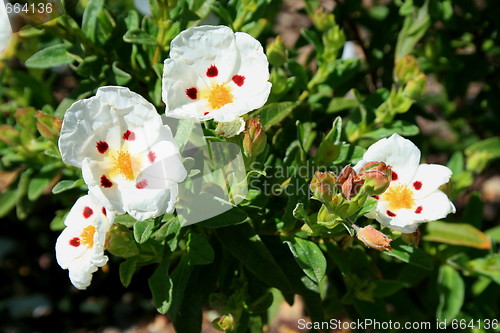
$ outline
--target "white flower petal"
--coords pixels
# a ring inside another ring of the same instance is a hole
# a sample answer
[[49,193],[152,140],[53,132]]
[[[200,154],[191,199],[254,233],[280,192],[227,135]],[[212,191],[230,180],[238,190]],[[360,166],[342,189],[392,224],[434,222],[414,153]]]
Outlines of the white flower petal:
[[7,49],[11,41],[12,37],[12,28],[10,24],[9,18],[5,8],[4,3],[0,2],[0,57],[1,59],[1,54]]
[[420,213],[416,214],[421,220],[428,221],[432,221],[441,219],[447,216],[448,214],[457,212],[453,203],[449,199],[446,194],[438,190],[419,200],[417,200],[416,204],[417,208]]
[[195,72],[199,73],[200,76],[204,75],[211,65],[215,65],[218,70],[217,81],[229,81],[238,60],[238,52],[235,41],[234,32],[229,28],[225,26],[210,26],[209,25],[193,27],[183,31],[171,41],[170,58],[174,60],[193,66]]
[[387,206],[387,202],[379,201],[377,208],[377,213],[375,218],[378,222],[387,227],[393,230],[398,231],[404,233],[411,233],[415,231],[418,227],[418,223],[409,217],[409,213],[407,209],[400,209],[396,211],[390,211]]
[[[364,155],[362,160],[367,162],[374,161],[381,161],[391,166],[397,180],[407,185],[413,178],[418,167],[420,159],[420,150],[411,141],[404,138],[397,134],[393,134],[391,137],[380,140],[368,148]],[[361,167],[358,162],[357,167]]]
[[414,190],[415,196],[417,198],[422,198],[437,190],[441,185],[446,184],[449,180],[452,174],[451,170],[445,166],[434,164],[421,164],[418,168],[416,173],[413,178],[410,185]]

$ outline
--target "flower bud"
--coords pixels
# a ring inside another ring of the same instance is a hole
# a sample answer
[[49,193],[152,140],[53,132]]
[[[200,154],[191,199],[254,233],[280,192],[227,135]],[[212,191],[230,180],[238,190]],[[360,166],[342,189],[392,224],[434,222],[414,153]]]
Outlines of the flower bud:
[[260,122],[260,117],[250,119],[247,123],[248,129],[245,133],[243,141],[243,145],[246,156],[256,156],[260,154],[264,151],[266,145],[267,137],[264,128]]
[[422,73],[421,72],[419,64],[415,57],[411,55],[407,55],[397,61],[394,71],[394,77],[397,82],[401,84],[405,84],[410,80],[415,78]]
[[330,29],[336,25],[335,18],[335,16],[331,13],[325,12],[325,10],[321,7],[317,9],[316,10],[311,17],[312,20],[314,25],[318,30],[322,31],[326,31]]
[[321,172],[317,171],[311,181],[310,185],[310,189],[313,193],[314,197],[320,201],[325,202],[330,202],[334,193],[336,179],[335,175],[331,172]]
[[351,200],[351,198],[356,196],[359,192],[364,183],[364,179],[361,179],[356,173],[354,169],[350,165],[346,165],[342,170],[337,179],[337,187],[341,192],[343,196],[346,200]]
[[418,247],[420,240],[421,234],[419,229],[417,228],[418,229],[414,232],[410,234],[405,234],[404,232],[401,236],[402,240],[409,245],[413,246]]
[[288,53],[286,48],[280,36],[277,36],[275,40],[268,45],[266,53],[270,64],[273,66],[278,67],[284,64],[288,59]]
[[422,73],[416,77],[409,80],[406,85],[403,91],[404,95],[412,99],[416,99],[420,97],[424,92],[426,87],[427,77]]
[[41,111],[38,111],[35,116],[36,120],[37,118],[36,126],[40,134],[45,138],[50,139],[58,137],[62,126],[62,120],[58,117],[51,115],[45,113]]
[[233,316],[230,314],[227,314],[215,319],[212,323],[214,327],[218,330],[225,332],[234,329],[235,325]]
[[357,232],[357,238],[361,241],[366,245],[375,249],[380,250],[386,250],[390,251],[391,249],[390,243],[392,242],[392,239],[386,236],[386,235],[372,227],[371,225],[361,228],[354,225],[353,226]]
[[364,185],[366,192],[370,195],[377,195],[383,193],[389,186],[392,179],[392,171],[390,166],[388,166],[383,162],[367,162],[361,169],[359,173],[360,177],[366,181]]

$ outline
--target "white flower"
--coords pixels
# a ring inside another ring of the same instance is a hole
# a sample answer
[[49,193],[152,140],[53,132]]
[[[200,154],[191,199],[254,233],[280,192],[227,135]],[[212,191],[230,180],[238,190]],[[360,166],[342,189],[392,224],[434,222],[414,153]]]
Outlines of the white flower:
[[235,33],[229,28],[224,26],[201,26],[190,28],[180,33],[171,43],[170,58],[165,60],[165,66],[163,78],[163,100],[166,104],[166,115],[177,118],[195,118],[199,120],[213,119],[220,122],[229,122],[241,115],[263,106],[267,100],[271,87],[269,76],[268,61],[259,42],[248,34],[239,32]]
[[104,253],[104,247],[106,240],[106,235],[112,225],[114,218],[114,214],[95,201],[88,194],[78,199],[70,211],[65,220],[66,227],[57,240],[56,245],[56,258],[59,265],[64,269],[68,269],[71,282],[78,289],[85,289],[90,285],[93,273],[100,267],[104,266],[107,262],[108,258]]
[[6,50],[9,45],[12,38],[12,30],[9,19],[8,15],[5,8],[4,3],[0,0],[0,55]]
[[420,150],[410,141],[401,137],[395,133],[391,137],[380,140],[368,148],[361,161],[354,167],[357,172],[364,164],[371,161],[378,161],[383,162],[392,167],[392,182],[386,191],[382,195],[374,197],[379,200],[376,209],[366,216],[375,219],[388,228],[405,233],[411,233],[415,231],[420,223],[441,219],[451,213],[455,213],[455,208],[453,204],[443,192],[437,188],[448,182],[452,173],[450,169],[442,165],[430,164],[420,164]]
[[169,126],[163,124],[160,116],[152,105],[141,96],[123,87],[100,87],[95,97],[73,103],[64,116],[59,145],[63,161],[74,166],[82,168],[83,176],[91,194],[108,209],[120,214],[127,212],[137,220],[141,220],[173,212],[178,190],[178,183],[185,179],[186,171],[181,161],[178,149],[174,141]]

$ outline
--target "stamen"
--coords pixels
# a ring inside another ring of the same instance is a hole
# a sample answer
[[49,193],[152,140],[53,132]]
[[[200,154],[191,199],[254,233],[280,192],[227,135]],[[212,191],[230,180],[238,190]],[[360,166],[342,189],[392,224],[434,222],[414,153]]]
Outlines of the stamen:
[[389,209],[392,210],[406,209],[410,209],[414,207],[415,203],[413,192],[408,186],[401,184],[397,185],[392,185],[382,194],[381,198],[389,203]]
[[82,244],[87,245],[88,248],[92,248],[94,244],[94,235],[96,231],[96,228],[92,225],[90,225],[83,229],[83,230],[80,236]]
[[113,171],[117,172],[122,175],[127,179],[129,180],[133,180],[134,179],[134,175],[132,163],[132,159],[130,155],[127,151],[120,151],[116,157],[114,157],[115,163],[114,168],[113,166]]
[[213,110],[219,109],[225,105],[233,102],[234,95],[231,93],[231,89],[223,84],[222,85],[218,84],[215,84],[211,87],[208,98],[208,102]]

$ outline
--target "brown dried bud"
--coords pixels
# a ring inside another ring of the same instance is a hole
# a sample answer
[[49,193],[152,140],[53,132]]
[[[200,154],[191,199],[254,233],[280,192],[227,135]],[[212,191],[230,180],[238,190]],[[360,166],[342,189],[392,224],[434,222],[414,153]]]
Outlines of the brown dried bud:
[[358,176],[354,169],[350,165],[346,165],[342,170],[337,179],[337,188],[339,189],[346,200],[350,200],[351,198],[356,196],[359,192],[365,181]]
[[361,241],[366,245],[375,249],[380,250],[386,250],[390,251],[391,249],[390,243],[392,242],[392,239],[386,236],[386,235],[372,227],[371,225],[362,228],[356,227],[358,226],[353,225],[357,233],[357,238]]
[[361,169],[359,173],[360,177],[365,180],[365,188],[366,192],[370,195],[377,195],[383,193],[389,186],[391,182],[392,178],[392,171],[390,166],[388,166],[383,162],[367,162]]
[[317,171],[311,181],[310,186],[310,190],[312,191],[315,198],[323,202],[330,202],[334,193],[334,190],[336,179],[335,175],[331,172],[321,172]]

